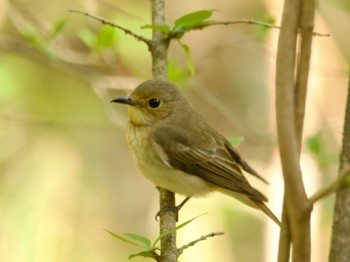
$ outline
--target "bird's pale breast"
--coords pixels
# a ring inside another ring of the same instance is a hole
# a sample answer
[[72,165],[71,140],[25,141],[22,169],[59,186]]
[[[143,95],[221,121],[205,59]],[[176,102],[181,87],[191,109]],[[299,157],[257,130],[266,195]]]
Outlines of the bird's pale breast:
[[172,168],[165,160],[166,157],[160,146],[155,143],[150,135],[151,129],[153,127],[147,126],[135,126],[129,123],[127,131],[127,139],[130,150],[138,167],[145,177],[152,181],[156,185],[162,187],[179,194],[187,196],[203,196],[213,191],[214,187],[203,179],[197,176],[185,173],[180,170]]

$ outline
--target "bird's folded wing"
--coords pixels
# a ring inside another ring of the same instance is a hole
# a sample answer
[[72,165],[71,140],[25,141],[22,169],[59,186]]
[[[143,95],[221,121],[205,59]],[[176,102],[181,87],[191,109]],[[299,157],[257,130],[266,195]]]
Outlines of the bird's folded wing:
[[159,149],[163,151],[160,155],[165,163],[173,168],[178,169],[189,174],[198,176],[215,185],[247,196],[255,200],[262,201],[267,201],[266,197],[249,185],[240,168],[225,147],[225,146],[210,140],[205,143],[205,148],[194,145],[190,145],[190,141],[185,137],[184,132],[175,132],[173,128],[171,131],[171,139],[170,141],[165,128],[154,133],[154,141],[158,144]]
[[264,182],[265,184],[269,184],[266,179],[265,179],[256,172],[253,168],[249,166],[247,162],[245,162],[234,148],[230,145],[228,141],[225,144],[225,146],[228,151],[230,154],[239,165],[247,172],[252,175]]

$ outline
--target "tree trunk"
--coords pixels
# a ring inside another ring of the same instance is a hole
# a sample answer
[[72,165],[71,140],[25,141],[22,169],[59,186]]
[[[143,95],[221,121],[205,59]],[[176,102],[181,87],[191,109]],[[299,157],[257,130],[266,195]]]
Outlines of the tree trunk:
[[[344,188],[340,188],[336,193],[336,200],[334,213],[333,228],[329,261],[332,262],[346,262],[350,261],[350,187],[346,187]],[[349,74],[348,91],[347,98],[346,109],[343,132],[342,150],[340,160],[339,170],[342,170],[346,166],[350,165],[350,72]]]

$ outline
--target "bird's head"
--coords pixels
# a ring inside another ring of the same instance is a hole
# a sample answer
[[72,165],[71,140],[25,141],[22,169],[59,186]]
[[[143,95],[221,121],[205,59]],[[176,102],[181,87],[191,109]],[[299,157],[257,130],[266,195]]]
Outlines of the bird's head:
[[169,82],[158,80],[149,80],[139,85],[130,95],[119,97],[111,101],[112,102],[124,104],[128,105],[129,117],[129,122],[137,126],[148,125],[152,125],[168,118],[176,112],[189,108],[189,103],[178,88],[173,84]]

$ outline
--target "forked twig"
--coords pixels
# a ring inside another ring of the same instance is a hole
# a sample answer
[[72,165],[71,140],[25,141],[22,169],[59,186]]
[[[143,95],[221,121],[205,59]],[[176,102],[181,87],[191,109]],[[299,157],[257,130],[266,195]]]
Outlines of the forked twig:
[[325,197],[334,192],[343,185],[347,178],[348,179],[350,176],[350,165],[346,165],[345,167],[341,169],[339,175],[337,178],[334,182],[324,188],[321,189],[312,195],[309,199],[309,201],[313,204],[319,200]]
[[149,39],[141,35],[136,33],[131,30],[124,27],[113,22],[97,16],[90,14],[90,13],[78,10],[74,10],[72,9],[67,11],[70,11],[68,12],[84,15],[88,17],[98,21],[105,25],[108,25],[112,27],[117,28],[121,30],[126,34],[128,34],[132,36],[138,40],[145,43],[148,47],[151,45],[152,40]]
[[180,256],[186,248],[188,248],[196,244],[201,241],[203,241],[210,237],[214,237],[217,236],[222,235],[225,233],[223,232],[213,232],[204,236],[202,236],[195,240],[190,242],[187,244],[178,249],[178,256]]

